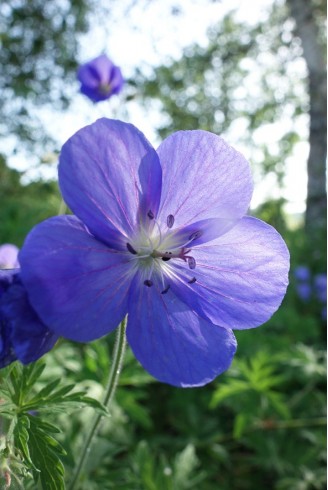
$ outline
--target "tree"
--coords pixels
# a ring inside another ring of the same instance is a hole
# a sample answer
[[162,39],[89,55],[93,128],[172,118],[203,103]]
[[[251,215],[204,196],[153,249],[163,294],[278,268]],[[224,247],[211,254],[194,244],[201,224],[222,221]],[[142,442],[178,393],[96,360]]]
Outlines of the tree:
[[[309,140],[310,148],[307,165],[308,179],[306,216],[306,226],[309,231],[324,227],[326,223],[327,197],[326,192],[326,168],[327,146],[327,88],[326,65],[323,48],[323,44],[320,40],[320,32],[318,24],[318,9],[313,0],[286,0],[296,24],[296,32],[301,40],[308,73],[308,87],[310,98],[310,108],[309,113],[310,117]],[[324,3],[320,1],[319,6],[323,11]]]
[[[309,98],[306,85],[306,70],[302,60],[302,50],[299,38],[294,35],[292,22],[287,7],[280,2],[274,2],[266,19],[254,25],[237,22],[233,11],[227,15],[219,25],[213,27],[209,33],[209,42],[207,47],[191,46],[185,50],[181,59],[157,68],[152,79],[148,80],[141,73],[136,79],[138,90],[143,92],[144,101],[149,107],[149,100],[157,99],[161,105],[164,116],[162,125],[158,131],[162,138],[174,130],[200,128],[223,134],[243,150],[254,165],[255,178],[259,182],[268,174],[276,179],[276,187],[281,191],[275,197],[283,205],[284,188],[285,162],[292,154],[295,144],[304,138],[299,128],[304,127],[304,115],[308,112]],[[275,141],[270,142],[270,133],[276,135]]]
[[12,2],[5,2],[0,4],[0,90],[2,94],[0,102],[0,114],[2,123],[0,125],[0,136],[17,135],[19,141],[29,145],[34,149],[36,140],[41,147],[47,133],[46,128],[42,128],[33,114],[36,107],[48,104],[55,108],[63,108],[69,104],[69,92],[70,82],[75,79],[75,73],[77,65],[76,56],[78,44],[78,34],[87,30],[87,13],[91,8],[94,0],[72,0],[65,2],[54,0],[47,2],[40,0],[16,0]]

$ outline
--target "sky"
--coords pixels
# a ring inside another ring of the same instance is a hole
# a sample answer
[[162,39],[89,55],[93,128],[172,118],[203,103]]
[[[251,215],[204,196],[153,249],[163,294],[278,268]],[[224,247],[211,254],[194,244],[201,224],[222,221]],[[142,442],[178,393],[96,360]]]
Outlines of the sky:
[[[268,15],[268,7],[272,4],[272,0],[188,0],[117,0],[110,2],[110,9],[105,16],[96,12],[90,23],[92,31],[80,38],[79,62],[83,63],[105,51],[114,62],[120,65],[125,76],[130,77],[136,68],[142,67],[144,71],[153,66],[160,65],[172,58],[179,59],[184,48],[195,42],[205,47],[207,43],[207,30],[211,24],[218,23],[229,10],[236,9],[237,20],[252,24]],[[95,105],[77,92],[69,112],[55,116],[50,108],[41,112],[39,116],[59,142],[60,147],[76,130],[102,116],[124,119],[136,125],[156,148],[159,143],[155,129],[162,117],[155,107],[147,113],[137,102],[129,104],[128,114],[121,107],[121,97],[113,97],[108,101]],[[285,197],[288,201],[286,211],[290,213],[299,213],[305,210],[307,143],[303,142],[295,146],[294,155],[286,163],[285,189],[282,197],[275,184],[274,177],[269,175],[264,181],[257,182],[251,206],[255,207],[267,198]],[[284,127],[261,128],[255,136],[261,142],[265,141],[269,145],[274,145],[288,127]],[[240,147],[238,140],[238,123],[236,129],[232,128],[228,136],[228,142],[248,157],[246,148]],[[307,134],[307,118],[303,119],[297,129],[306,140]],[[24,167],[24,162],[16,157],[12,162],[12,166]],[[55,166],[47,170],[49,178],[56,174]]]

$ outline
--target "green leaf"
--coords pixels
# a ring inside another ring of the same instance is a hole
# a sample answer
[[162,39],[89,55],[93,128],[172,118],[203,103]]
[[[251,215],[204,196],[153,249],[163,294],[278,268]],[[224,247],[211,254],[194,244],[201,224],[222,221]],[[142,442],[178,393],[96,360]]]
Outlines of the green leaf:
[[250,390],[251,388],[248,382],[239,380],[230,380],[230,383],[226,385],[222,385],[218,387],[218,388],[214,393],[210,403],[210,408],[215,408],[225,399],[230,397]]
[[245,431],[248,427],[250,423],[250,418],[249,414],[248,414],[241,413],[236,416],[234,423],[233,433],[233,437],[236,439],[240,439],[245,432]]
[[188,488],[188,483],[191,477],[192,473],[196,468],[199,464],[196,454],[194,446],[192,444],[188,444],[183,451],[176,456],[174,467],[174,482],[177,488]]
[[29,446],[28,447],[29,435],[30,423],[28,417],[24,415],[18,417],[17,422],[14,429],[14,439],[15,445],[21,452],[25,461],[25,465],[27,462],[27,466],[36,471],[38,470],[34,465],[30,455]]
[[30,389],[40,377],[44,370],[46,366],[45,362],[39,362],[35,362],[28,365],[23,368],[23,373],[22,373],[24,380],[24,387],[27,393]]
[[51,436],[45,432],[43,421],[40,425],[40,421],[36,418],[31,417],[28,443],[30,456],[36,468],[33,473],[36,482],[40,480],[43,490],[65,490],[64,475],[64,467],[61,461],[60,456],[67,454],[60,444]]

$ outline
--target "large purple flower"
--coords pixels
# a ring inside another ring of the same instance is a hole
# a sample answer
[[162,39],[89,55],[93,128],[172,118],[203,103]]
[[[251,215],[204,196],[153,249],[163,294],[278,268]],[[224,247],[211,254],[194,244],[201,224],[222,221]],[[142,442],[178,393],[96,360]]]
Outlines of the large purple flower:
[[19,270],[0,270],[0,367],[1,369],[17,359],[25,364],[35,361],[51,349],[57,340],[58,336],[45,327],[29,303],[25,289],[21,282],[20,277]]
[[289,257],[285,242],[272,227],[257,219],[245,216],[252,193],[250,168],[243,156],[214,134],[204,131],[180,131],[167,138],[156,151],[134,126],[118,121],[101,119],[77,132],[62,148],[59,169],[59,182],[64,199],[76,216],[58,216],[45,221],[31,231],[20,253],[23,280],[28,290],[30,300],[40,316],[57,334],[78,341],[89,341],[109,333],[128,314],[127,339],[136,357],[151,374],[160,380],[176,386],[200,386],[210,381],[229,367],[236,349],[236,341],[231,329],[244,329],[258,326],[267,320],[279,306],[286,291]]
[[80,66],[77,75],[78,79],[81,83],[80,91],[94,102],[104,101],[113,95],[118,94],[121,90],[124,82],[120,68],[114,65],[110,59],[104,54]]

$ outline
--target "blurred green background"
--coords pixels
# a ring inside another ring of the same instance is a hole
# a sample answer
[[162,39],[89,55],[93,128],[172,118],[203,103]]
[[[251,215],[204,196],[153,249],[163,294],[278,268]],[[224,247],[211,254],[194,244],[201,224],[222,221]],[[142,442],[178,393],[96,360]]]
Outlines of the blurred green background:
[[[325,303],[315,293],[315,276],[326,271],[326,193],[325,178],[326,146],[325,3],[321,0],[295,0],[266,2],[266,13],[248,24],[238,19],[238,9],[227,11],[209,28],[206,42],[182,47],[179,56],[158,59],[156,64],[142,64],[129,68],[123,96],[99,109],[82,100],[75,77],[78,60],[86,61],[81,49],[96,26],[108,41],[112,24],[129,22],[129,14],[139,8],[141,18],[153,4],[164,5],[163,0],[96,2],[92,0],[65,1],[17,0],[0,5],[0,87],[3,94],[0,101],[0,196],[0,244],[9,242],[21,246],[27,233],[36,223],[59,212],[61,200],[55,176],[57,158],[61,143],[42,111],[50,111],[57,123],[73,111],[80,125],[98,115],[114,116],[133,123],[149,117],[156,141],[179,129],[203,129],[222,134],[251,160],[256,188],[266,181],[273,183],[268,192],[262,194],[252,206],[251,213],[276,227],[287,242],[291,255],[290,285],[281,309],[260,329],[236,333],[239,348],[231,369],[206,387],[194,389],[177,389],[157,382],[144,372],[128,350],[111,418],[103,423],[89,459],[81,489],[172,490],[188,489],[211,490],[317,490],[326,489],[326,396],[325,366],[326,332]],[[61,340],[45,358],[47,365],[43,378],[45,384],[56,376],[88,390],[89,395],[100,399],[109,368],[113,337],[109,336],[89,344],[76,344]],[[90,408],[52,417],[62,430],[58,437],[68,453],[64,460],[68,480],[93,413]],[[289,199],[287,164],[292,159],[293,179],[307,179],[307,199],[297,209]],[[184,22],[185,4],[173,1],[166,4],[166,20],[168,27],[175,22]],[[299,266],[306,266],[310,273],[310,293],[302,298],[295,273]],[[120,65],[120,46],[111,45],[116,64]],[[205,9],[228,2],[197,1]],[[24,489],[35,489],[27,478]],[[143,45],[130,47],[142,51]],[[75,121],[67,135],[72,134]]]

